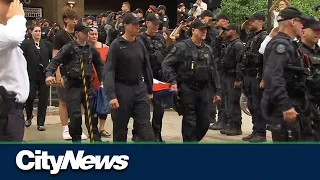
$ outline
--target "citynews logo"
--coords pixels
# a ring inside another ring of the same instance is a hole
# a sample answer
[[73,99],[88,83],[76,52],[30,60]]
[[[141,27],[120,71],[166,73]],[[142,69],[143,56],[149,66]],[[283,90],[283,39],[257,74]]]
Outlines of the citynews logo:
[[[72,170],[89,170],[93,168],[97,170],[103,170],[101,169],[108,170],[113,169],[119,171],[126,169],[128,166],[129,156],[125,155],[103,156],[98,155],[94,156],[92,155],[88,155],[84,156],[85,150],[80,150],[75,156],[73,151],[69,150],[65,152],[65,155],[61,155],[57,157],[53,155],[48,155],[48,151],[35,150],[34,152],[27,150],[22,150],[17,154],[16,159],[16,164],[19,169],[26,171],[34,169],[37,170],[48,170],[53,175],[58,174],[61,170],[65,170],[71,165]],[[24,161],[24,159],[28,159],[28,161]]]

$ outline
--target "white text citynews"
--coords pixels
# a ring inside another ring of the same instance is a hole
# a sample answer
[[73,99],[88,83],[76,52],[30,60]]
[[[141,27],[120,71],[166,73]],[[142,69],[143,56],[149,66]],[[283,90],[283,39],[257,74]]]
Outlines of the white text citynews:
[[[33,170],[46,170],[50,171],[50,174],[58,174],[62,170],[67,170],[70,166],[72,170],[89,170],[93,168],[97,170],[109,170],[113,169],[119,171],[126,169],[128,166],[129,156],[125,155],[115,155],[111,156],[107,155],[103,156],[98,155],[92,156],[94,155],[84,155],[85,151],[83,150],[77,151],[76,156],[73,151],[69,150],[65,152],[65,155],[56,156],[54,155],[48,155],[48,151],[35,150],[34,152],[27,150],[22,150],[17,154],[16,159],[16,164],[18,168],[25,171]],[[29,161],[23,161],[25,157]]]

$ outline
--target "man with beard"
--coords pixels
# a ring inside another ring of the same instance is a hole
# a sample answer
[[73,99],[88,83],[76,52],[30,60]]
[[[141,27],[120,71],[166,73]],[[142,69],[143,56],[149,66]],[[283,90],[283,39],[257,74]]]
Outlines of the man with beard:
[[274,10],[277,4],[278,6],[279,4],[279,9],[280,11],[287,7],[291,6],[291,3],[287,0],[276,0],[272,6],[270,7],[269,12],[270,16],[273,18],[273,25],[275,27],[273,28],[278,27],[278,23],[277,18],[279,14],[280,13]]
[[239,102],[241,94],[241,87],[240,82],[242,78],[241,68],[240,66],[242,55],[243,49],[244,51],[244,46],[242,42],[239,38],[240,28],[235,24],[230,24],[225,28],[223,28],[223,35],[224,39],[228,41],[228,44],[223,53],[220,61],[221,75],[222,73],[221,81],[222,91],[224,95],[224,99],[226,112],[228,119],[229,128],[226,130],[225,134],[231,136],[241,135],[242,133],[241,127],[242,121],[240,104]]
[[[151,66],[153,73],[153,78],[163,82],[165,81],[162,74],[163,74],[161,68],[161,64],[164,59],[166,55],[166,47],[164,38],[162,34],[157,33],[158,27],[161,22],[158,14],[156,14],[150,13],[146,18],[146,22],[147,28],[146,32],[141,34],[139,37],[142,41],[147,49],[149,56]],[[153,107],[153,111],[152,126],[155,134],[156,140],[156,141],[160,142],[164,141],[162,139],[161,133],[162,127],[162,121],[164,113],[164,107],[161,102],[155,99],[152,100]]]
[[166,7],[163,5],[159,5],[157,9],[158,11],[158,13],[160,17],[161,22],[162,22],[159,27],[159,30],[163,32],[164,31],[168,30],[169,28],[169,19],[167,15],[165,14],[166,10]]
[[176,44],[162,63],[162,70],[167,81],[171,83],[171,89],[177,93],[181,100],[183,120],[182,121],[182,134],[184,142],[200,142],[208,130],[210,118],[209,115],[209,109],[210,105],[208,101],[209,82],[211,84],[215,92],[215,97],[211,99],[214,103],[220,100],[220,82],[213,56],[212,48],[203,42],[205,40],[208,27],[206,23],[200,20],[196,20],[189,26],[192,33],[192,37]]
[[[219,73],[219,77],[221,77],[220,62],[221,57],[222,59],[223,49],[227,46],[228,42],[229,41],[225,41],[221,35],[223,31],[223,29],[222,28],[227,26],[228,25],[230,20],[226,14],[220,14],[215,18],[216,24],[216,28],[210,28],[212,29],[208,32],[213,35],[210,36],[214,37],[211,44],[212,44],[212,48],[217,65],[217,69]],[[219,110],[217,122],[212,123],[209,128],[213,130],[220,130],[220,133],[224,134],[225,129],[226,131],[227,125],[227,117],[225,108],[225,104],[223,94],[221,94],[221,100],[217,105],[218,110]],[[213,114],[216,114],[213,108],[211,110],[211,116],[213,119]]]
[[123,19],[125,30],[125,34],[117,38],[110,46],[108,53],[107,60],[105,64],[103,85],[111,108],[111,112],[113,123],[113,142],[126,142],[127,138],[128,124],[130,117],[133,117],[135,126],[135,131],[142,142],[143,141],[155,141],[155,138],[150,121],[150,107],[149,100],[153,99],[152,91],[153,81],[152,70],[150,64],[148,51],[142,42],[136,39],[139,31],[139,18],[132,13],[127,13]]
[[292,39],[299,37],[302,31],[303,23],[306,18],[297,8],[289,7],[284,9],[280,12],[278,17],[279,29],[279,33],[269,43],[266,48],[264,55],[265,63],[263,75],[265,83],[265,89],[263,93],[263,98],[261,104],[263,115],[268,121],[268,128],[272,134],[273,142],[296,141],[300,141],[310,134],[311,124],[310,119],[306,117],[310,115],[306,110],[308,103],[306,97],[306,81],[308,69],[308,63],[300,52],[298,43]]
[[266,142],[266,121],[262,118],[261,113],[260,105],[262,93],[263,85],[262,75],[263,63],[263,56],[259,53],[259,49],[267,34],[263,29],[263,27],[265,20],[265,15],[259,12],[255,12],[241,25],[241,33],[240,37],[242,41],[246,43],[244,52],[241,63],[243,75],[243,79],[242,79],[244,92],[248,99],[248,107],[252,116],[253,128],[253,133],[243,138],[242,141],[257,142]]

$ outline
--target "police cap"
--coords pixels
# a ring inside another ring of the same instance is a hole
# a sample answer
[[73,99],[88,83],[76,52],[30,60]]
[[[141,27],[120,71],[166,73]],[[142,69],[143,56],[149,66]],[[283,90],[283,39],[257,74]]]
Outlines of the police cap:
[[221,28],[225,31],[234,30],[239,34],[240,34],[240,27],[235,24],[230,24],[226,27]]
[[258,20],[265,21],[266,18],[265,17],[264,13],[258,12],[253,13],[250,17],[246,17],[246,20]]
[[299,18],[303,20],[307,19],[308,17],[302,14],[302,12],[298,9],[294,7],[290,6],[292,7],[288,7],[280,11],[280,12],[277,19],[278,22],[286,20],[294,19],[295,18]]
[[311,16],[306,19],[305,20],[303,27],[304,29],[309,28],[315,30],[320,30],[320,22],[318,18],[313,16]]
[[74,28],[74,31],[77,32],[86,32],[84,33],[89,32],[90,32],[91,29],[83,24],[84,23],[77,23]]
[[215,18],[213,19],[217,21],[221,19],[222,19],[230,21],[228,20],[230,20],[228,16],[225,14],[220,14]]
[[157,9],[159,10],[163,10],[166,11],[166,7],[163,5],[159,5]]
[[161,24],[161,21],[159,15],[154,13],[149,13],[146,18],[146,21],[151,21],[153,25],[154,24]]
[[133,13],[126,13],[123,18],[123,23],[126,24],[138,24],[140,23],[140,19]]
[[194,20],[190,26],[190,28],[200,29],[209,28],[208,23],[207,25],[204,21],[197,19],[195,20]]
[[213,13],[209,10],[205,10],[205,12],[204,10],[200,16],[201,18],[208,17],[212,17],[213,19]]

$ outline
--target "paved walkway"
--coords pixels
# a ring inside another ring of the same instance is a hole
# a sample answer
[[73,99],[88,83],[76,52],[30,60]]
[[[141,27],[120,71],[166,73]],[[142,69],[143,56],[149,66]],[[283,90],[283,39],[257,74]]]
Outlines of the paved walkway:
[[[54,142],[64,142],[62,139],[62,128],[60,122],[59,116],[54,112],[50,111],[46,119],[46,127],[47,131],[43,132],[37,131],[36,126],[36,118],[33,119],[33,123],[31,127],[25,129],[25,140],[29,142],[29,141]],[[181,121],[182,117],[177,114],[176,112],[172,111],[166,111],[164,116],[163,123],[163,130],[162,134],[165,141],[170,142],[182,142],[181,131]],[[242,142],[241,138],[251,133],[252,125],[251,121],[251,117],[247,116],[248,115],[243,114],[243,126],[242,124],[243,135],[239,136],[230,136],[222,135],[217,131],[209,130],[204,139],[203,138],[203,142]],[[111,118],[109,115],[105,127],[108,132],[112,133],[112,125]],[[132,135],[131,136],[132,125],[132,121],[130,121],[128,128],[129,128],[128,133],[128,139],[130,142]],[[87,135],[87,131],[83,123],[83,132]],[[267,136],[269,142],[271,140],[271,136],[268,131]],[[112,141],[112,138],[107,138],[103,141]]]

